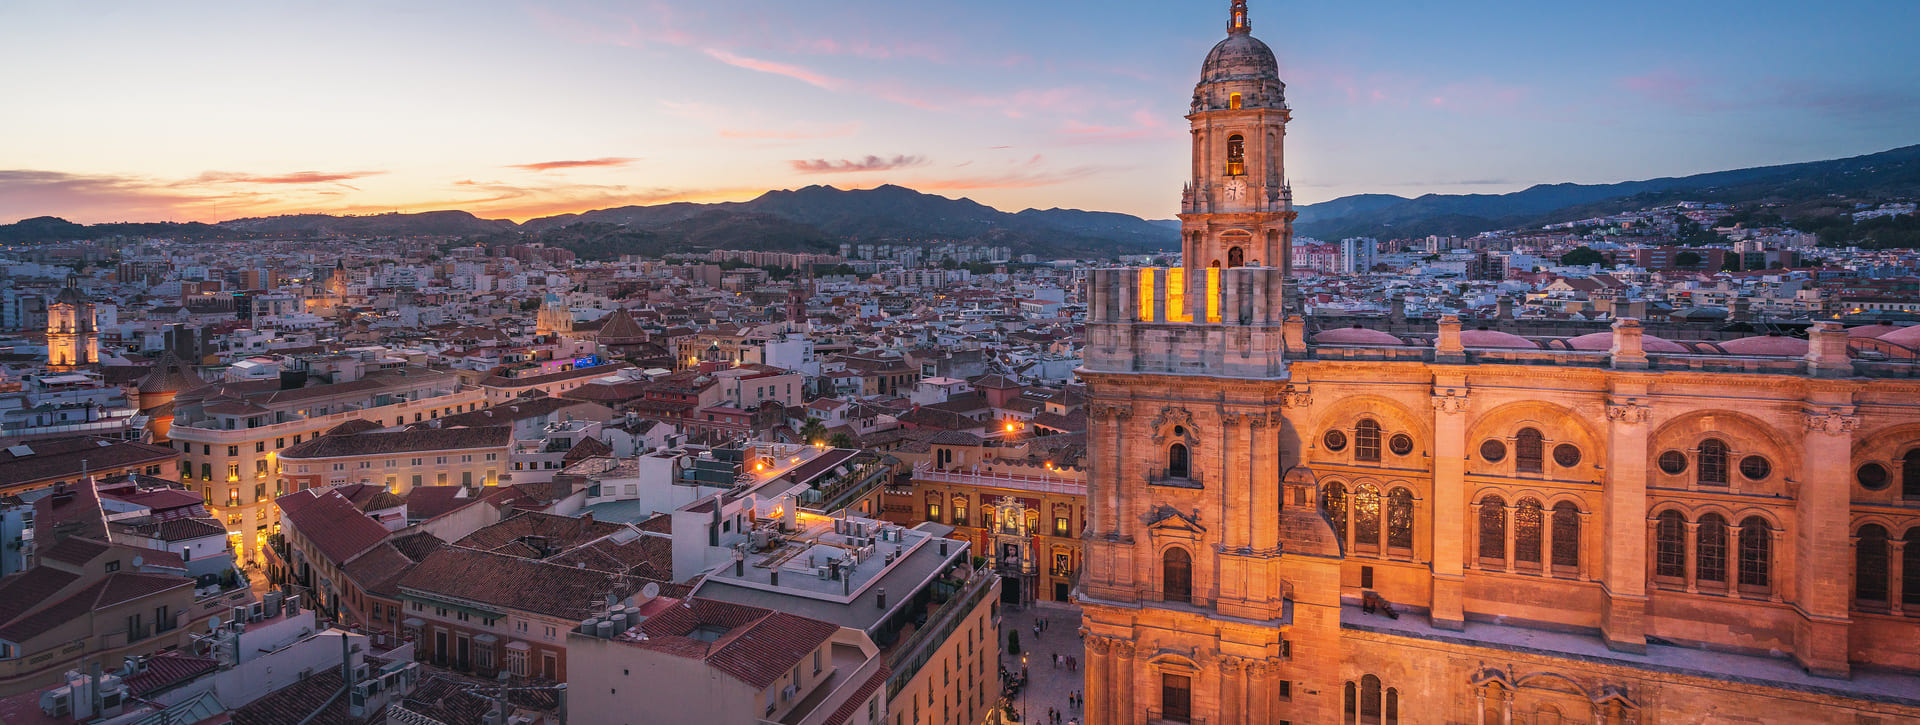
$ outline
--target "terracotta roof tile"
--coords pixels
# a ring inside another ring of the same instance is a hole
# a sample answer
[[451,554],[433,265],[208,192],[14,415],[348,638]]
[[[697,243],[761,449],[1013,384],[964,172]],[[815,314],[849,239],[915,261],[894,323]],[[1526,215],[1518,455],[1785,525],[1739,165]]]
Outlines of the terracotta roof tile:
[[386,528],[363,513],[344,497],[331,489],[310,489],[280,497],[276,501],[286,522],[313,543],[320,553],[338,566],[385,540],[391,534]]

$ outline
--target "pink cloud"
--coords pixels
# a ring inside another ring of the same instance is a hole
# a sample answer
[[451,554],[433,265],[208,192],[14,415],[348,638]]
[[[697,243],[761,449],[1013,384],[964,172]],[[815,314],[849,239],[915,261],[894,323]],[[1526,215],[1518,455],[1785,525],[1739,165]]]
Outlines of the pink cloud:
[[551,161],[534,163],[509,165],[509,168],[514,168],[540,172],[562,169],[600,167],[619,167],[628,165],[640,159],[629,157],[606,157],[596,159]]
[[890,158],[870,155],[863,159],[847,160],[830,160],[824,159],[802,160],[794,160],[789,163],[795,171],[808,174],[833,173],[855,173],[892,170],[926,165],[929,161],[923,156],[898,155]]
[[380,171],[330,172],[302,171],[279,174],[251,174],[227,172],[207,172],[193,180],[182,184],[205,183],[221,183],[291,185],[322,184],[334,183],[379,175],[387,172]]
[[848,87],[846,81],[795,65],[741,56],[719,48],[707,48],[703,51],[710,57],[732,66],[791,78],[823,89],[837,91]]

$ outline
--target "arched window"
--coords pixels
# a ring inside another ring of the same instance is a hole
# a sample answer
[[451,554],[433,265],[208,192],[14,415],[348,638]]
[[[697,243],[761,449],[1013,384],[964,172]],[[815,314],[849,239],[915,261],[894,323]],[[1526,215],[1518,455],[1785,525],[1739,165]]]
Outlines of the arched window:
[[1226,176],[1245,176],[1245,142],[1243,136],[1236,134],[1229,137],[1227,144],[1227,163]]
[[1393,688],[1389,688],[1385,691],[1384,702],[1384,721],[1385,725],[1398,725],[1398,699],[1397,690]]
[[1191,555],[1182,548],[1174,547],[1168,549],[1163,556],[1162,591],[1164,601],[1187,603],[1191,603],[1192,569]]
[[1381,430],[1378,423],[1369,419],[1364,419],[1358,422],[1355,432],[1355,457],[1356,461],[1377,462],[1381,460]]
[[1187,447],[1179,442],[1169,446],[1167,461],[1166,476],[1170,478],[1189,478],[1189,457]]
[[1743,520],[1740,531],[1739,582],[1741,587],[1764,592],[1770,585],[1770,550],[1772,537],[1770,527],[1764,519],[1754,516]]
[[1369,674],[1362,677],[1360,683],[1360,701],[1358,722],[1367,725],[1380,724],[1382,713],[1382,685],[1380,679],[1376,676]]
[[1500,496],[1490,495],[1481,500],[1479,516],[1479,557],[1483,560],[1493,560],[1497,565],[1504,566],[1506,553],[1505,545],[1506,519],[1505,502]]
[[1685,517],[1677,511],[1669,510],[1660,514],[1657,519],[1655,535],[1655,576],[1679,579],[1685,578],[1687,567],[1685,545]]
[[1355,492],[1353,499],[1354,540],[1359,551],[1370,552],[1377,552],[1379,548],[1379,537],[1381,529],[1381,498],[1377,489],[1371,485],[1361,485]]
[[1698,483],[1702,485],[1723,486],[1727,485],[1727,456],[1728,450],[1726,444],[1718,439],[1709,438],[1701,442],[1699,449],[1699,460],[1697,468]]
[[1718,514],[1708,513],[1700,518],[1697,527],[1696,556],[1696,581],[1727,582],[1726,576],[1728,529],[1725,519]]
[[1242,94],[1238,93],[1232,93],[1229,97],[1229,110],[1241,110],[1243,106]]
[[1243,248],[1238,246],[1234,246],[1229,249],[1227,266],[1230,268],[1236,268],[1245,266],[1245,256]]
[[1344,716],[1341,722],[1346,723],[1352,722],[1357,712],[1357,696],[1358,688],[1355,682],[1349,681],[1344,684]]
[[1901,461],[1903,499],[1920,499],[1920,447],[1906,453]]
[[1538,430],[1531,428],[1524,428],[1517,434],[1515,444],[1515,459],[1517,472],[1525,473],[1540,473],[1543,469],[1543,436]]
[[1920,527],[1909,528],[1904,537],[1905,543],[1903,558],[1903,600],[1905,605],[1911,607],[1920,606]]
[[1884,603],[1888,600],[1888,535],[1885,529],[1878,525],[1870,524],[1860,529],[1857,538],[1856,549],[1855,598],[1863,602]]
[[1552,566],[1577,570],[1579,566],[1580,548],[1580,522],[1577,505],[1570,501],[1562,501],[1554,506],[1551,523],[1553,538]]
[[1398,488],[1389,493],[1387,509],[1388,543],[1390,549],[1411,549],[1413,545],[1414,510],[1412,493],[1407,488]]
[[1344,486],[1338,483],[1330,483],[1323,488],[1321,501],[1322,509],[1330,521],[1337,536],[1344,543],[1347,529],[1347,504]]
[[1515,561],[1520,564],[1539,566],[1542,562],[1543,512],[1539,501],[1532,498],[1523,498],[1517,504],[1514,519]]

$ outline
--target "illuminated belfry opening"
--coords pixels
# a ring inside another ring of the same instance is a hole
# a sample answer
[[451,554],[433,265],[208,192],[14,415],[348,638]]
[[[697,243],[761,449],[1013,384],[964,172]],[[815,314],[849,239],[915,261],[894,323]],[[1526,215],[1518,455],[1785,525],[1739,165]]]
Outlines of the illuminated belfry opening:
[[1249,33],[1251,29],[1246,0],[1235,0],[1232,6],[1229,31],[1233,33]]
[[1245,140],[1243,136],[1237,134],[1228,138],[1227,155],[1227,164],[1226,175],[1231,176],[1242,176],[1246,175],[1245,162]]

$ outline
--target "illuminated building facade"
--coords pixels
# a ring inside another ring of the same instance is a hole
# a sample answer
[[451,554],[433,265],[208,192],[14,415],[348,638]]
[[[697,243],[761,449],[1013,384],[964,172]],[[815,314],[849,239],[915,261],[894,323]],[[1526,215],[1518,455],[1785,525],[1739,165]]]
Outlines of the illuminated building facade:
[[[1547,339],[1465,327],[1443,316],[1428,338],[1361,329],[1323,330],[1290,312],[1286,265],[1234,265],[1230,246],[1215,270],[1216,239],[1263,239],[1272,221],[1228,206],[1216,191],[1235,177],[1284,178],[1249,151],[1197,142],[1185,269],[1100,270],[1093,274],[1083,377],[1089,385],[1086,565],[1075,594],[1084,607],[1086,723],[1410,723],[1920,722],[1920,469],[1920,390],[1912,364],[1854,357],[1838,324],[1818,323],[1806,339],[1751,337],[1712,349],[1647,336],[1632,318],[1591,336]],[[1195,138],[1264,138],[1283,102],[1254,92],[1280,88],[1271,53],[1248,33],[1244,0],[1235,1],[1230,36],[1210,55],[1196,99]]]

